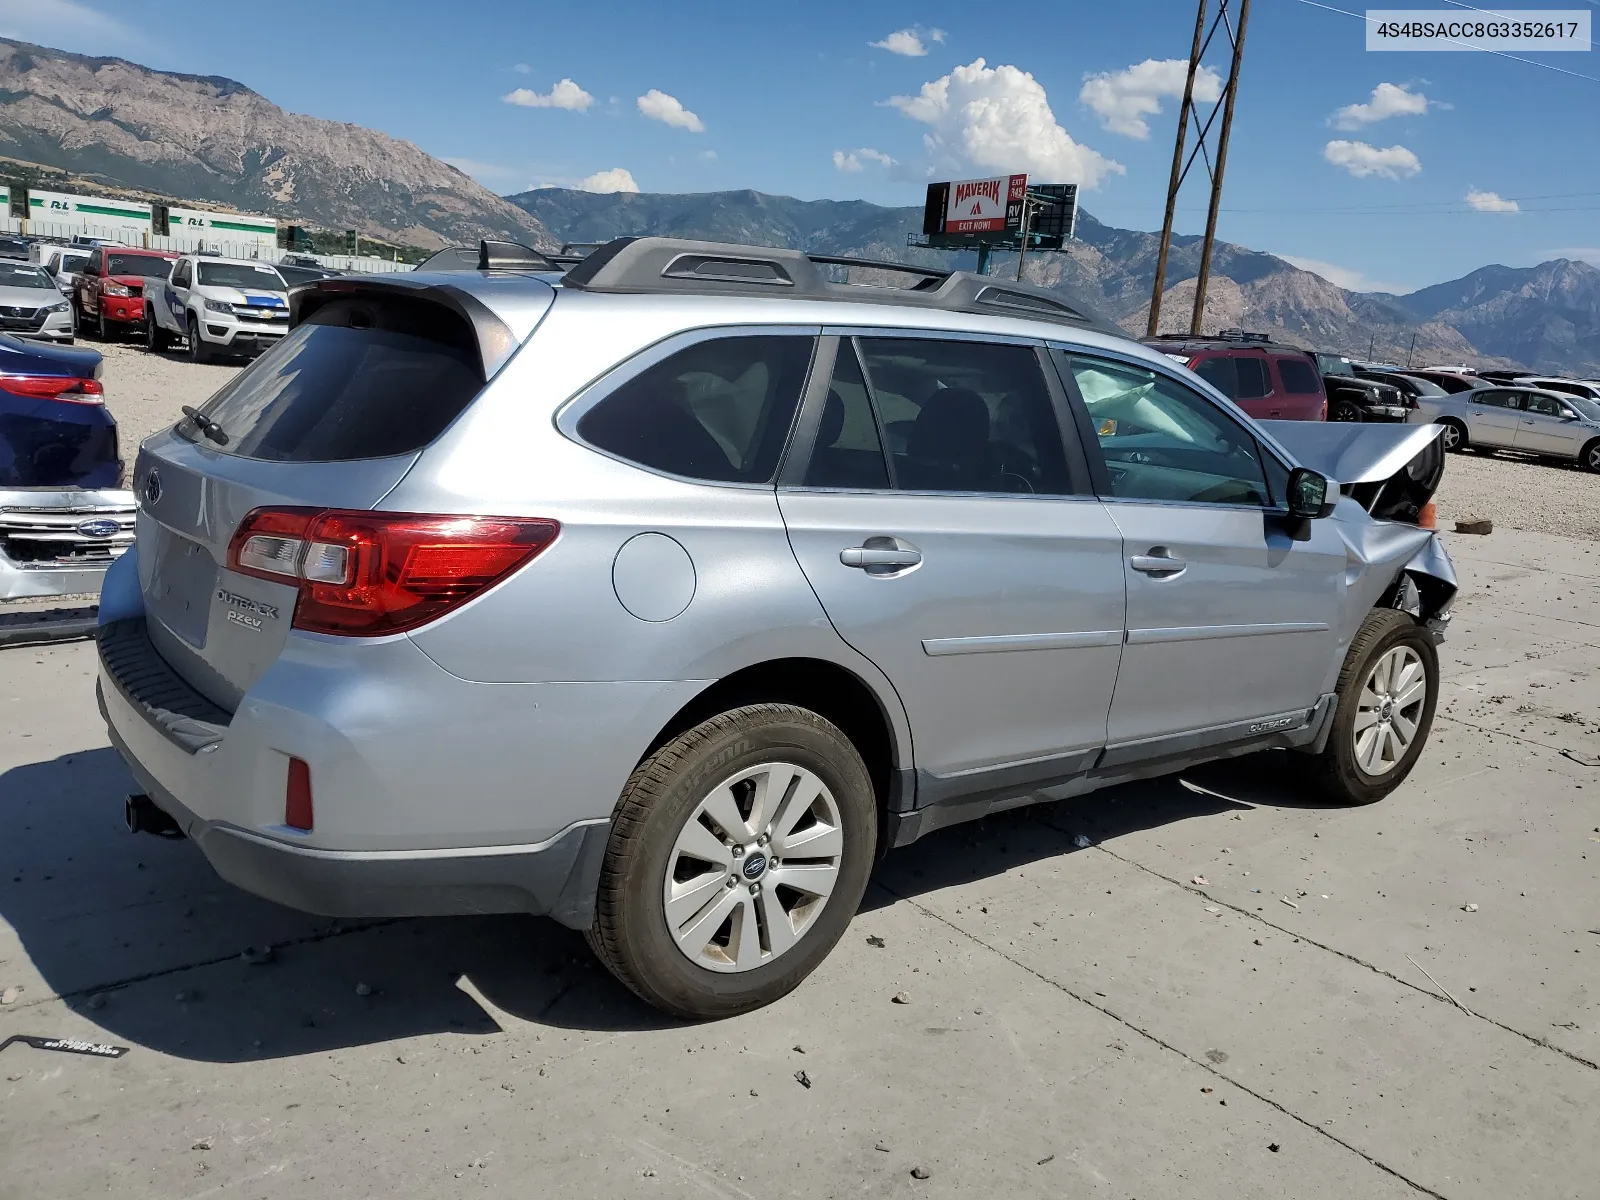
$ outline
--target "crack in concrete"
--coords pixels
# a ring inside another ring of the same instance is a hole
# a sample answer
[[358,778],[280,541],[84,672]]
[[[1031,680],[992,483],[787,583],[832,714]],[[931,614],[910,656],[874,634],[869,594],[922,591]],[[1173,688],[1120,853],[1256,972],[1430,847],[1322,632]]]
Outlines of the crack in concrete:
[[876,882],[885,892],[996,955],[1024,972],[1112,1020],[1155,1045],[1173,1054],[1273,1109],[1297,1124],[1325,1138],[1421,1194],[1437,1200],[1450,1200],[1445,1195],[1407,1176],[1395,1168],[1290,1109],[1283,1104],[1230,1077],[1208,1061],[1196,1058],[1148,1029],[1136,1024],[1058,981],[1027,965],[945,917],[882,883]]
[[[1200,888],[1164,874],[1133,859],[1098,844],[1093,847],[1118,861],[1283,934],[1325,951],[1437,1001],[1458,1009],[1477,1019],[1544,1049],[1550,1050],[1582,1066],[1600,1071],[1600,1064],[1542,1038],[1525,1032],[1456,1002],[1438,992],[1434,992],[1358,956],[1310,937],[1304,933],[1272,922],[1262,914],[1210,894]],[[1039,823],[1056,832],[1066,834],[1060,827],[1042,818]]]

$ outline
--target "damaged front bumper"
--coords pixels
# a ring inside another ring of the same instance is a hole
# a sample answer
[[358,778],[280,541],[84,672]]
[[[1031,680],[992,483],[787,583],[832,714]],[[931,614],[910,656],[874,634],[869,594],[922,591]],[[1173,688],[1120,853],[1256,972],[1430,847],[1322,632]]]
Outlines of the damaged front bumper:
[[122,489],[27,488],[0,490],[0,600],[98,593],[107,567],[134,543],[136,506],[133,493]]

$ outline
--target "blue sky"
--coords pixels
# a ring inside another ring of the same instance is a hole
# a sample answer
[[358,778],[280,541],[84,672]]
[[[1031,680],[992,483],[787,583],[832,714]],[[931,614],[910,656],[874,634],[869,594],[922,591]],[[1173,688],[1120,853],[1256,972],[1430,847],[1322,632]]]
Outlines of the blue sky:
[[[809,198],[861,198],[892,205],[920,204],[926,180],[1026,169],[1041,183],[1079,178],[1085,208],[1115,226],[1159,228],[1178,102],[1167,95],[1193,33],[1194,0],[1153,0],[1026,6],[1030,20],[1002,20],[994,5],[813,0],[810,4],[460,1],[444,6],[419,0],[278,0],[247,18],[233,5],[190,6],[161,30],[132,14],[162,10],[91,0],[0,0],[0,32],[88,54],[117,54],[158,68],[235,77],[287,109],[378,128],[452,161],[500,193],[546,184],[684,192],[748,188]],[[1492,261],[1523,266],[1561,255],[1600,263],[1600,53],[1529,54],[1530,63],[1474,53],[1366,53],[1362,20],[1300,0],[1256,0],[1250,25],[1219,233],[1228,240],[1291,257],[1348,287],[1404,290],[1455,277]],[[1202,231],[1205,192],[1193,183],[1180,202],[1179,231]],[[1567,8],[1590,7],[1600,27],[1600,0],[1562,0]]]

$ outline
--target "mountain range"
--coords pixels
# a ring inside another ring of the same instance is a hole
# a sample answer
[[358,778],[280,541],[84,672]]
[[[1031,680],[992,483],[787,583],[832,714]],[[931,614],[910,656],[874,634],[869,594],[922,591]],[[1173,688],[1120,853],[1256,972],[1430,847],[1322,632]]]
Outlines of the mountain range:
[[[907,245],[907,235],[921,230],[921,207],[884,207],[863,201],[803,200],[748,191],[672,195],[540,189],[502,198],[413,144],[361,126],[287,112],[243,84],[226,78],[156,71],[118,58],[90,57],[0,38],[0,176],[17,183],[222,206],[272,214],[287,222],[344,230],[426,248],[490,237],[511,237],[540,249],[634,234],[661,234],[800,248],[813,252],[951,266],[970,265],[959,257]],[[1600,375],[1600,268],[1563,258],[1526,268],[1494,266],[1403,296],[1349,291],[1275,256],[1228,243],[1216,245],[1203,329],[1246,327],[1296,344],[1397,361],[1514,365],[1585,375]],[[1030,281],[1072,293],[1138,334],[1145,328],[1158,244],[1155,234],[1112,227],[1081,211],[1075,238],[1063,252],[1030,256],[1025,270]],[[1174,237],[1161,327],[1187,329],[1201,239]],[[997,255],[994,272],[1015,272],[1015,259]]]

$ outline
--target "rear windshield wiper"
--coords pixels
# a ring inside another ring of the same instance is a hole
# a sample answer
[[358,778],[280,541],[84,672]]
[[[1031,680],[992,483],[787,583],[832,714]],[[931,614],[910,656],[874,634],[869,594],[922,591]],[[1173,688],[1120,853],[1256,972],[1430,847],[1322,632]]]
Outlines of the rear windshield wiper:
[[185,417],[192,421],[201,432],[205,436],[219,445],[226,445],[230,440],[228,435],[219,424],[207,417],[191,406],[183,406],[181,410]]

